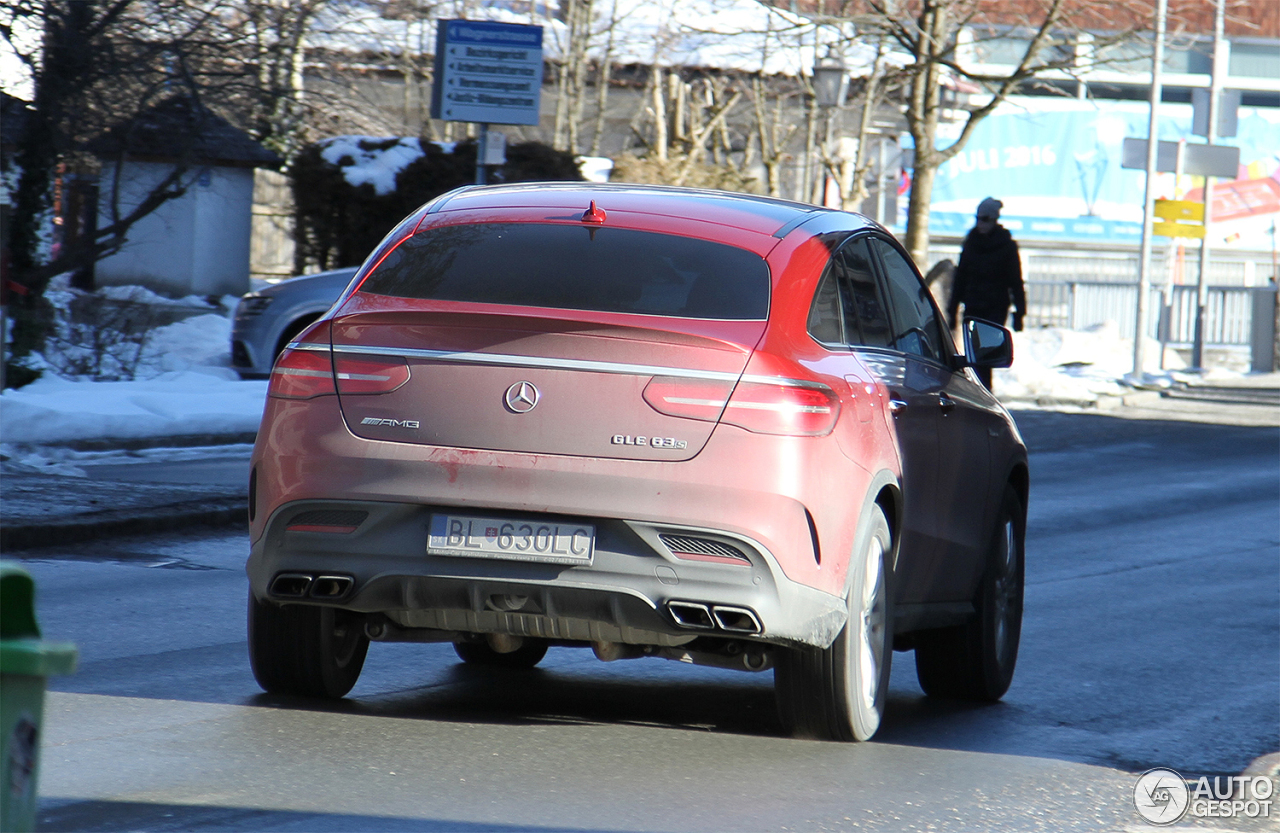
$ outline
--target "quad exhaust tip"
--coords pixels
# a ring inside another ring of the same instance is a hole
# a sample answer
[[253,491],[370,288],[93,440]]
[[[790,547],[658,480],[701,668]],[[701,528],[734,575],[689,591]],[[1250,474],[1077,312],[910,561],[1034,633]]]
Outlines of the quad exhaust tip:
[[709,609],[706,605],[697,603],[672,601],[667,603],[668,609],[674,620],[683,627],[711,630],[716,626]]
[[313,581],[312,576],[298,573],[281,573],[272,581],[269,592],[273,596],[285,598],[300,598],[305,597]]
[[686,628],[706,630],[719,630],[742,634],[757,634],[763,631],[762,625],[754,612],[746,608],[730,606],[710,605],[695,602],[671,601],[667,603],[668,611],[677,624]]
[[713,606],[712,613],[719,628],[730,632],[752,634],[761,632],[762,627],[757,617],[751,610],[744,608],[724,606]]
[[302,573],[281,573],[272,580],[269,590],[270,595],[277,598],[298,599],[307,597],[332,600],[341,598],[347,595],[355,584],[353,578],[348,576],[321,575],[315,576]]
[[316,577],[311,586],[310,593],[311,597],[335,599],[345,596],[350,590],[353,585],[353,578],[345,576],[328,576],[322,575]]

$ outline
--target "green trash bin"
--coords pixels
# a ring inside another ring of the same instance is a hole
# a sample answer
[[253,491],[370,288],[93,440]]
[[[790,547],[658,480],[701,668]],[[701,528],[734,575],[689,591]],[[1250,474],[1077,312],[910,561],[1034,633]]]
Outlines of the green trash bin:
[[37,804],[38,761],[46,679],[50,675],[72,673],[77,662],[74,644],[42,642],[34,610],[34,582],[27,572],[11,564],[0,564],[0,768],[0,831],[30,831],[34,829]]

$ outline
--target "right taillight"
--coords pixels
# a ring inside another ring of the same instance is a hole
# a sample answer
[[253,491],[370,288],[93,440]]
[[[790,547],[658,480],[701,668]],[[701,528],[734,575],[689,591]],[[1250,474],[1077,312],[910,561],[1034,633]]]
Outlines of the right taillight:
[[330,350],[286,349],[280,356],[272,370],[268,391],[270,397],[290,399],[308,399],[318,396],[336,393]]
[[656,376],[643,391],[644,400],[657,411],[670,416],[731,424],[756,433],[801,436],[822,436],[831,432],[839,415],[840,405],[838,398],[831,389],[819,383],[808,384],[787,380],[779,383],[743,381],[734,386],[731,382]]
[[732,381],[691,379],[675,377],[654,377],[643,390],[643,397],[648,404],[660,413],[670,416],[713,422],[719,420],[733,387]]
[[742,381],[736,386],[720,421],[744,428],[755,433],[801,436],[824,436],[832,431],[839,415],[840,407],[839,399],[829,387]]

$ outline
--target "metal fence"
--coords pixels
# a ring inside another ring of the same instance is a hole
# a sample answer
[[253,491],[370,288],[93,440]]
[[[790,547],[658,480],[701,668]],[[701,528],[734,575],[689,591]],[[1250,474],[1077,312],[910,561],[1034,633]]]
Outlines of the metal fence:
[[[1028,308],[1026,322],[1029,327],[1046,326],[1081,329],[1113,320],[1124,337],[1133,338],[1136,313],[1136,284],[1090,280],[1077,281],[1030,281],[1026,284]],[[1212,286],[1208,288],[1205,317],[1205,344],[1214,346],[1249,345],[1251,337],[1253,293],[1249,287],[1233,286]],[[1166,312],[1163,287],[1151,287],[1148,303],[1148,336],[1158,338],[1162,321],[1168,326],[1167,342],[1176,345],[1189,345],[1194,339],[1197,292],[1195,286],[1174,285]]]
[[[1137,250],[1093,251],[1066,246],[1055,249],[1024,246],[1020,249],[1026,282],[1062,282],[1127,283],[1137,285],[1139,258]],[[1207,280],[1210,286],[1235,287],[1263,285],[1275,270],[1269,253],[1215,251],[1209,265]],[[1153,287],[1163,285],[1168,274],[1174,274],[1177,284],[1190,285],[1197,283],[1199,272],[1199,254],[1193,247],[1180,250],[1175,246],[1159,247],[1152,252],[1150,273]],[[933,264],[944,258],[958,262],[959,246],[940,245],[931,248],[928,263]]]

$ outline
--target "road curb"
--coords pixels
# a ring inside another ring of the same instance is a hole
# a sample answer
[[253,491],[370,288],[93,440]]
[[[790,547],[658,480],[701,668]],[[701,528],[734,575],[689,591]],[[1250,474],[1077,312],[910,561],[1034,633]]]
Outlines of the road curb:
[[129,438],[82,439],[73,440],[40,442],[16,442],[7,444],[17,448],[40,447],[63,448],[75,451],[112,451],[117,450],[130,451],[157,448],[182,448],[245,444],[252,445],[256,438],[256,432],[235,432],[231,433],[210,433]]
[[140,511],[126,510],[109,511],[98,515],[34,524],[0,525],[0,550],[28,549],[83,542],[101,537],[130,535],[179,529],[192,526],[220,527],[248,526],[245,497],[232,497],[185,501]]

